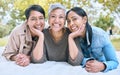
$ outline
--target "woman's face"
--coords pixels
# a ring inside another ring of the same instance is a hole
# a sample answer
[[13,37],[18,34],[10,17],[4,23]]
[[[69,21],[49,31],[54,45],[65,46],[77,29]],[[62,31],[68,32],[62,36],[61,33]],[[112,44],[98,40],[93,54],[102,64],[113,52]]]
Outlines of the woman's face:
[[67,20],[67,26],[71,32],[75,32],[76,31],[81,27],[83,26],[84,28],[85,26],[82,25],[85,24],[86,24],[87,19],[85,18],[87,17],[82,17],[77,14],[73,11],[71,11],[68,13]]
[[59,9],[55,9],[52,11],[51,12],[49,16],[49,20],[48,20],[51,30],[56,32],[60,31],[64,28],[65,22],[65,11],[62,9],[57,8]]
[[31,11],[30,14],[29,19],[28,17],[27,23],[30,29],[33,28],[37,29],[41,31],[44,29],[45,23],[44,15],[41,13],[37,11]]

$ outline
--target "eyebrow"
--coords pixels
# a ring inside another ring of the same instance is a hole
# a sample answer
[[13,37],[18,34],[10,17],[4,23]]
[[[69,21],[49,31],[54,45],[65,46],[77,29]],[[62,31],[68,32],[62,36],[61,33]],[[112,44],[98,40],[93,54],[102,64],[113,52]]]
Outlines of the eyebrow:
[[76,16],[72,16],[71,18],[76,18]]
[[[31,16],[31,18],[36,18],[36,16]],[[38,16],[41,17],[45,17],[43,16]]]

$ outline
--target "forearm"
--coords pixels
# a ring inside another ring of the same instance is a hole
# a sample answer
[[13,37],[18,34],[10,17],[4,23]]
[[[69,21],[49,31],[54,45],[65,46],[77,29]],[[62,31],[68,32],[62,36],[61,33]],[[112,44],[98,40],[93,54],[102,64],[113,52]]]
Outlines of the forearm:
[[69,36],[68,40],[69,46],[69,54],[73,61],[74,60],[75,60],[78,54],[78,49],[73,38]]
[[43,48],[44,42],[44,38],[39,38],[37,43],[32,53],[33,57],[33,59],[38,60],[40,60],[42,58],[43,54]]

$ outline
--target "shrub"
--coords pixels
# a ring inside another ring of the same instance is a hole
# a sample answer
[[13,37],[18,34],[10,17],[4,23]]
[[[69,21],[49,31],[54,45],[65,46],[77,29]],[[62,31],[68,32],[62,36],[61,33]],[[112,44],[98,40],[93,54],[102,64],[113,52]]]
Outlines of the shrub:
[[94,21],[94,25],[103,29],[104,29],[106,32],[107,28],[112,27],[113,29],[114,26],[113,21],[114,23],[114,19],[108,15],[106,16],[100,15],[99,19],[95,22]]
[[1,38],[7,35],[8,34],[9,34],[11,28],[10,27],[12,26],[4,25],[0,25],[0,38]]

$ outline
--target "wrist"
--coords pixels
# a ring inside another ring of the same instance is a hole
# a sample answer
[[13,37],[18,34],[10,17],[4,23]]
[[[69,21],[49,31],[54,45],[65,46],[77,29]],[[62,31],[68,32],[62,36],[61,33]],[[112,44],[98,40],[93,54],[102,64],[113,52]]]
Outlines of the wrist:
[[16,59],[16,55],[12,55],[10,58],[10,60],[15,61]]
[[102,70],[100,71],[104,71],[106,68],[106,67],[105,63],[101,63],[103,64]]
[[44,34],[40,35],[39,36],[40,39],[44,39]]
[[71,34],[69,34],[69,38],[74,39],[74,36]]

